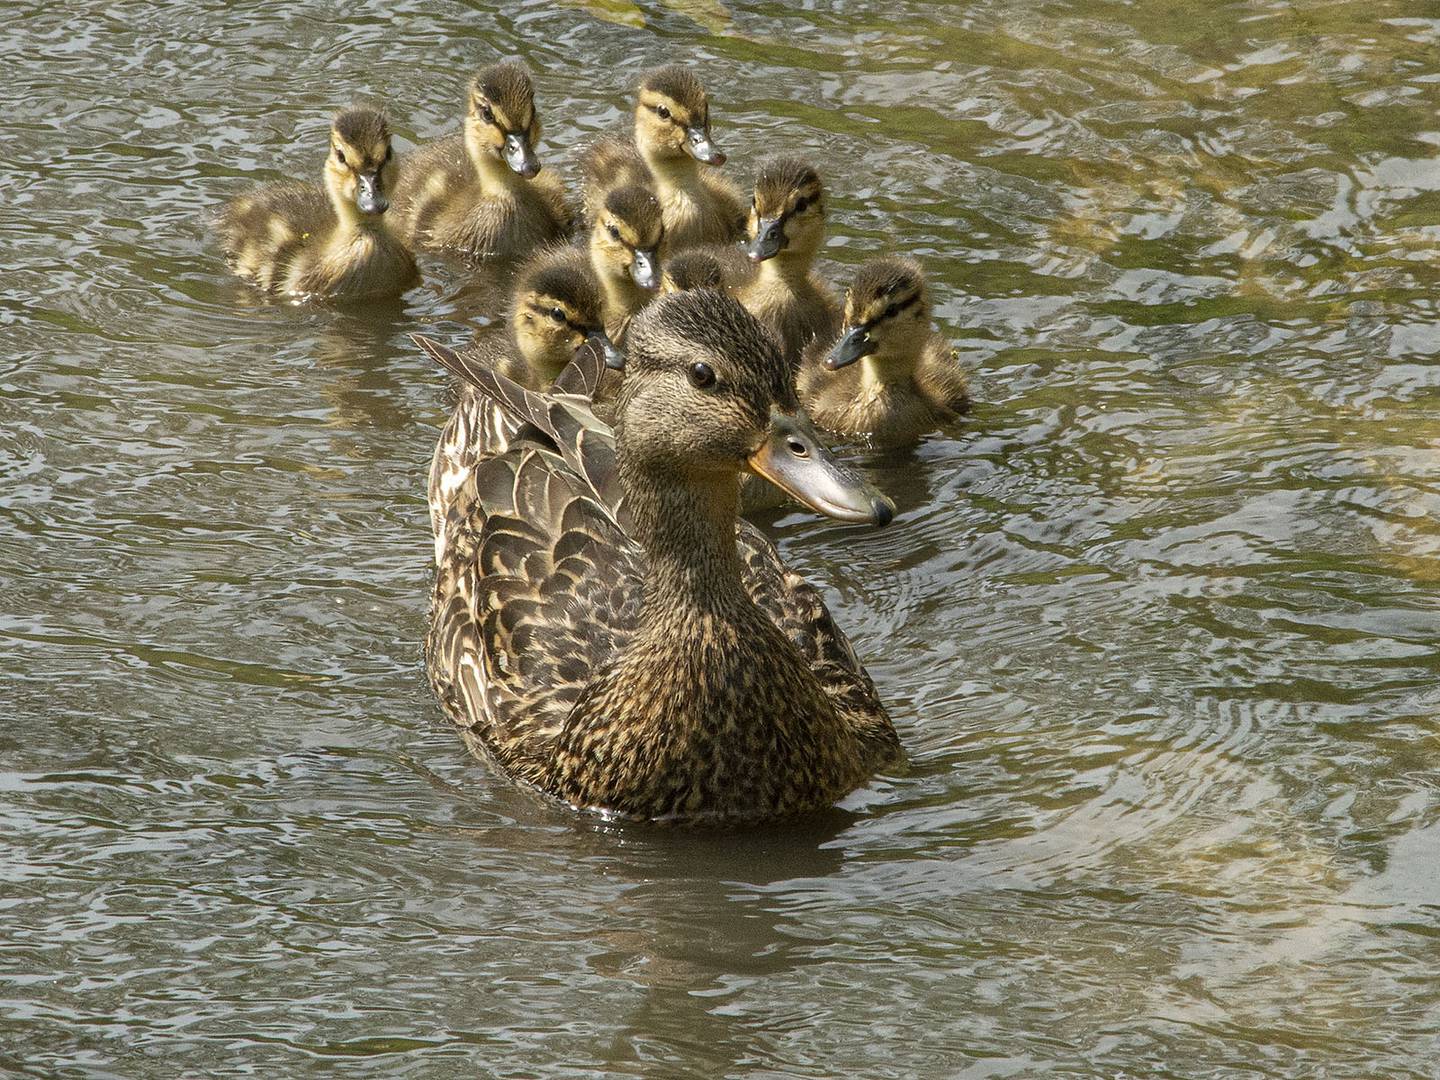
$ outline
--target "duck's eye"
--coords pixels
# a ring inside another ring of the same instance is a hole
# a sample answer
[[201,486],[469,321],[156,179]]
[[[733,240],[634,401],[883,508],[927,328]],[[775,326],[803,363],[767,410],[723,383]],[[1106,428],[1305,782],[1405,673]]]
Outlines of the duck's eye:
[[699,389],[706,389],[712,387],[716,381],[715,373],[709,365],[703,362],[696,362],[689,367],[688,376],[693,386]]
[[892,303],[887,307],[883,313],[883,317],[888,318],[892,318],[899,312],[899,304]]
[[393,146],[387,146],[387,147],[384,159],[384,163],[388,163],[392,160],[394,155]]
[[565,322],[565,313],[561,308],[555,307],[550,310],[549,314],[551,318],[558,322]]
[[347,165],[348,163],[343,151],[337,147],[335,151],[337,161],[342,165]]
[[607,226],[607,230],[610,237],[615,240],[620,240],[620,233],[617,227],[614,224]]
[[663,120],[670,120],[672,116],[671,112],[665,105],[656,106],[656,114]]
[[491,107],[487,103],[481,107],[481,114],[484,120],[488,123],[495,123],[495,115]]
[[803,213],[810,205],[810,199],[807,197],[803,197],[798,199],[794,206],[794,213]]

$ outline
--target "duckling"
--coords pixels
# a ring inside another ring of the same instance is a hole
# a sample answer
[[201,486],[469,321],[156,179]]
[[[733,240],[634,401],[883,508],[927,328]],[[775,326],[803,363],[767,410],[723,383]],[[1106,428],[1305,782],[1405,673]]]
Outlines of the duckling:
[[721,261],[711,253],[701,249],[690,249],[666,260],[661,283],[661,292],[666,295],[701,289],[725,290],[726,286],[726,274]]
[[470,83],[463,133],[446,137],[409,155],[404,162],[394,201],[407,237],[415,248],[453,252],[473,260],[516,259],[571,234],[572,216],[559,181],[552,172],[543,172],[533,149],[541,134],[530,75],[518,62],[505,62],[485,68]]
[[648,187],[633,184],[616,188],[608,193],[593,216],[588,248],[592,268],[604,292],[606,329],[613,341],[622,342],[628,320],[656,295],[661,283],[661,248],[665,238],[662,214],[659,202]]
[[797,381],[800,397],[820,425],[839,434],[868,436],[873,446],[892,447],[913,444],[923,435],[951,422],[969,406],[968,380],[951,345],[932,328],[930,299],[922,269],[909,259],[879,258],[862,265],[847,295],[842,336],[833,345],[816,340],[806,352]]
[[653,187],[663,209],[665,229],[671,249],[676,251],[700,243],[733,243],[743,236],[745,215],[739,192],[728,180],[714,175],[702,175],[696,163],[721,166],[727,159],[711,142],[708,99],[699,80],[685,67],[671,65],[650,71],[639,84],[633,145],[618,139],[603,140],[590,149],[585,160],[587,209],[593,210],[614,187],[643,182]]
[[236,274],[267,291],[295,295],[350,299],[397,295],[417,281],[416,263],[403,242],[392,232],[386,212],[396,173],[388,124],[381,112],[356,106],[338,113],[332,123],[323,186],[296,181],[278,183],[229,202],[217,218],[217,229],[227,260]]
[[[764,534],[736,517],[739,471],[763,473],[809,506],[841,520],[885,525],[894,506],[832,458],[800,410],[772,336],[734,300],[711,289],[663,297],[639,313],[630,330],[625,376],[614,430],[595,417],[582,397],[534,393],[485,368],[475,371],[479,391],[525,426],[503,455],[480,462],[458,495],[442,569],[437,573],[425,656],[432,686],[470,748],[516,778],[574,806],[636,819],[705,823],[752,821],[826,807],[901,754],[899,740],[869,677],[816,589],[786,567]],[[444,346],[416,337],[427,351],[447,364]]]
[[[549,388],[583,345],[594,344],[608,368],[620,369],[623,358],[605,334],[603,296],[583,252],[567,247],[543,253],[524,265],[519,272],[506,325],[482,331],[473,346],[457,355],[463,364],[494,370],[519,385],[532,389]],[[460,398],[436,445],[429,474],[428,497],[432,528],[436,541],[437,561],[444,547],[446,516],[455,494],[478,460],[503,452],[518,426],[467,382],[462,382]]]
[[842,308],[830,287],[811,268],[824,234],[825,214],[823,183],[815,169],[797,157],[777,157],[763,161],[757,176],[747,227],[749,257],[760,267],[754,278],[737,289],[736,296],[746,308],[777,335],[787,361],[797,368],[803,351],[812,340],[832,341],[839,329]]

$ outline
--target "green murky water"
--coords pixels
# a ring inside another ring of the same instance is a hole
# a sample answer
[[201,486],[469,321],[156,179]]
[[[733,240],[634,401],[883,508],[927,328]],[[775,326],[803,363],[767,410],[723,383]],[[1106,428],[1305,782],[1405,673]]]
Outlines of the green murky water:
[[[8,5],[0,93],[0,660],[0,1072],[44,1077],[437,1076],[1435,1077],[1440,1074],[1440,603],[1440,13],[1427,3],[1054,3],[733,5],[719,1],[482,6],[301,2],[153,4]],[[551,167],[568,173],[577,145],[622,123],[639,68],[678,56],[702,64],[721,142],[742,179],[760,154],[784,150],[816,157],[832,186],[831,271],[885,249],[917,254],[935,276],[939,316],[975,369],[980,405],[962,431],[905,454],[862,458],[905,511],[890,530],[868,533],[792,514],[774,527],[787,558],[822,582],[891,706],[915,768],[865,789],[827,819],[725,838],[601,826],[535,804],[465,754],[428,694],[420,665],[430,559],[422,477],[446,405],[443,381],[405,340],[413,328],[458,338],[474,307],[459,273],[431,263],[427,285],[393,306],[348,312],[263,303],[227,277],[203,225],[208,210],[253,183],[317,170],[329,111],[360,90],[385,101],[409,140],[450,130],[470,68],[515,53],[535,69]]]

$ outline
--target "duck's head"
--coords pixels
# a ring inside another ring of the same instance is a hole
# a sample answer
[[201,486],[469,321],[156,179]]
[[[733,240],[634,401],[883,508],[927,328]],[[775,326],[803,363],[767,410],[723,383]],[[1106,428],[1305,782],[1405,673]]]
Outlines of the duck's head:
[[497,157],[522,178],[530,178],[539,173],[541,166],[534,149],[540,137],[540,126],[534,104],[533,85],[528,71],[518,62],[508,61],[482,69],[469,86],[465,131],[466,148],[474,161]]
[[602,293],[584,260],[573,249],[564,248],[533,258],[522,270],[512,295],[511,328],[517,347],[542,384],[551,383],[587,342],[600,350],[607,366],[619,370],[623,365],[623,356],[609,339],[604,326]]
[[763,162],[757,176],[747,224],[748,254],[757,263],[787,253],[814,254],[823,239],[825,219],[824,190],[818,171],[801,159],[790,157],[773,157]]
[[608,192],[592,227],[590,242],[592,257],[597,272],[616,278],[628,277],[638,287],[648,290],[658,289],[661,283],[660,249],[664,239],[663,214],[658,200],[649,189],[638,185],[628,185]]
[[352,107],[337,114],[331,125],[330,150],[325,169],[325,184],[331,200],[342,218],[377,218],[389,208],[389,195],[397,172],[386,117],[377,110],[361,107]]
[[627,337],[626,377],[617,407],[616,437],[623,471],[638,471],[694,488],[734,489],[736,475],[747,470],[772,481],[789,495],[820,512],[842,520],[884,525],[894,516],[893,504],[831,455],[797,402],[789,367],[770,333],[734,299],[716,290],[705,289],[663,297],[642,311],[631,325]]
[[717,166],[725,163],[726,157],[711,141],[708,101],[699,79],[688,69],[679,65],[668,65],[648,72],[640,82],[636,115],[636,144],[647,160],[679,157],[686,154],[702,163]]
[[723,289],[725,284],[724,268],[718,259],[707,252],[690,249],[665,259],[661,291],[667,294],[705,289]]
[[918,264],[909,259],[875,258],[863,264],[847,294],[842,336],[824,360],[825,367],[834,370],[873,354],[878,360],[902,362],[915,357],[931,326],[931,303],[923,272]]

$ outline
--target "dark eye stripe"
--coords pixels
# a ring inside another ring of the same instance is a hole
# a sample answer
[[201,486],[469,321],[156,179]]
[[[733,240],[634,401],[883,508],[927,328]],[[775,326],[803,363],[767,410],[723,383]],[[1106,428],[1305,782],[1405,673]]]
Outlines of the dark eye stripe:
[[893,312],[887,309],[880,314],[862,324],[865,329],[869,330],[884,320],[895,317],[918,303],[920,298],[919,293],[915,293],[902,302],[890,306],[894,308]]

